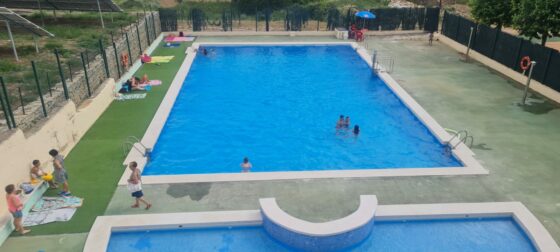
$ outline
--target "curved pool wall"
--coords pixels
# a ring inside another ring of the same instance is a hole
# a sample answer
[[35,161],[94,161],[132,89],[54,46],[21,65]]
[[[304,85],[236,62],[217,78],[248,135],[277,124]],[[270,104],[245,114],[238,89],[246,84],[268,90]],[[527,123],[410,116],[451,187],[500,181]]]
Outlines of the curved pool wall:
[[371,232],[374,224],[374,218],[377,205],[377,198],[373,195],[362,195],[360,198],[360,206],[355,212],[346,217],[333,221],[322,223],[313,223],[296,218],[281,210],[274,198],[261,199],[260,201],[262,220],[262,225],[266,232],[272,237],[287,246],[300,250],[317,252],[324,251],[340,251],[355,246],[365,240]]
[[[341,219],[324,223],[311,223],[291,217],[279,208],[274,199],[263,199],[261,210],[172,213],[108,216],[98,216],[90,231],[83,252],[120,251],[160,251],[164,248],[168,251],[218,251],[222,248],[226,251],[326,251],[337,248],[347,251],[410,251],[412,247],[422,251],[530,251],[560,251],[559,247],[550,234],[532,213],[521,202],[382,205],[378,206],[371,196],[361,196],[359,210]],[[287,233],[297,238],[278,240],[279,235],[274,236],[275,230],[281,233]],[[375,210],[375,225],[369,216]],[[343,237],[340,244],[332,244]],[[285,241],[292,242],[289,246],[284,245]],[[365,233],[370,234],[363,240]],[[309,238],[304,236],[325,238]]]

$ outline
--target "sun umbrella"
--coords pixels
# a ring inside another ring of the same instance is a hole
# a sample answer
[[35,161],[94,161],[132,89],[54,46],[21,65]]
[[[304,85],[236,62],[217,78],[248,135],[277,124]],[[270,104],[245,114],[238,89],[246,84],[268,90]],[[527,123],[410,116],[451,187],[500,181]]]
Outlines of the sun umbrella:
[[356,17],[362,18],[364,19],[362,28],[365,27],[365,23],[366,19],[374,19],[376,18],[375,14],[372,13],[368,11],[360,11],[355,14]]

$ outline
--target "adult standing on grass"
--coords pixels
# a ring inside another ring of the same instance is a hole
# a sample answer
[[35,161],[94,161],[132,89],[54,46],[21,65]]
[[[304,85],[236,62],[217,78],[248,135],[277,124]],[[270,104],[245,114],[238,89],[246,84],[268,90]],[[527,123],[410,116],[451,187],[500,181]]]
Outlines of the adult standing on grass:
[[138,166],[137,162],[133,161],[129,163],[128,167],[132,172],[128,180],[128,188],[131,193],[132,197],[136,198],[135,199],[135,203],[130,207],[134,208],[138,208],[141,202],[146,205],[145,209],[147,210],[150,209],[152,205],[150,203],[143,199],[143,194],[141,184],[141,177],[139,169],[136,167]]
[[19,191],[15,189],[15,185],[11,184],[5,187],[6,197],[9,212],[11,213],[14,219],[14,224],[16,231],[23,235],[31,231],[24,229],[22,223],[23,211],[23,205],[18,195]]
[[68,178],[67,172],[64,165],[64,156],[60,154],[59,153],[56,149],[52,149],[49,151],[49,155],[53,157],[53,161],[54,171],[53,173],[55,182],[62,185],[62,190],[59,194],[59,195],[64,196],[70,196],[71,194],[69,190],[68,181],[67,182]]

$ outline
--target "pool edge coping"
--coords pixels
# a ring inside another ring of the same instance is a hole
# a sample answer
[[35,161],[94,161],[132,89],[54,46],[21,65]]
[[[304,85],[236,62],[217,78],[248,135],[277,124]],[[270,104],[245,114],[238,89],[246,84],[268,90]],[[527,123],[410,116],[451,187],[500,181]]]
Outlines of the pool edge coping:
[[[424,204],[378,205],[376,209],[375,220],[385,221],[398,220],[420,220],[453,219],[485,218],[500,217],[511,217],[525,233],[535,248],[539,251],[560,251],[559,247],[550,234],[532,213],[521,202],[488,202],[486,203],[460,203]],[[253,226],[262,224],[261,210],[241,210],[239,211],[218,211],[175,213],[101,216],[97,217],[87,237],[83,252],[94,252],[105,251],[108,247],[112,231],[125,231],[165,229],[194,228],[226,226]]]
[[[490,173],[474,158],[474,153],[463,143],[456,138],[452,145],[458,144],[456,148],[452,150],[453,155],[464,167],[458,167],[406,168],[363,169],[355,170],[327,170],[305,171],[260,172],[248,173],[221,173],[199,174],[149,175],[143,176],[142,183],[147,184],[182,183],[272,180],[301,179],[340,178],[371,177],[431,176],[482,175],[486,175]],[[372,68],[372,59],[367,50],[355,42],[205,42],[201,43],[195,42],[185,52],[186,56],[149,126],[141,140],[143,145],[153,149],[159,137],[192,65],[197,55],[196,51],[200,45],[240,46],[245,45],[340,45],[352,46],[356,53]],[[436,138],[442,144],[446,144],[451,137],[439,123],[426,111],[382,68],[378,75],[388,87],[399,99],[424,125]],[[134,161],[138,162],[138,167],[142,172],[147,162],[147,158],[141,153],[132,148],[122,164],[126,167],[129,162]],[[126,185],[131,172],[126,168],[118,184]],[[139,144],[135,145],[142,148]]]

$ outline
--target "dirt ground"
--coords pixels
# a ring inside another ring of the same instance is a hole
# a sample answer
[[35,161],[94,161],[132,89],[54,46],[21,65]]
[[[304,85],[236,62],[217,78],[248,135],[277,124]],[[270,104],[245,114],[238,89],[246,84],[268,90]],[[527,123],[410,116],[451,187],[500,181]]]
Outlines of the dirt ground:
[[170,8],[174,7],[178,4],[176,0],[160,0],[160,4],[162,8]]

